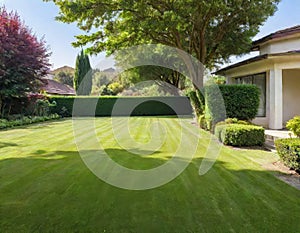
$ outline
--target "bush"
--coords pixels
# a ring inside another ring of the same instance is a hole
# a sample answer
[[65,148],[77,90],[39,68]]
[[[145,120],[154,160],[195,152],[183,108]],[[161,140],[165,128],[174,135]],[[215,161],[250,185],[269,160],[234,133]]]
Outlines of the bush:
[[0,129],[3,129],[10,128],[18,126],[27,125],[34,123],[42,122],[55,119],[59,119],[61,117],[57,114],[51,114],[53,115],[45,116],[37,116],[29,117],[31,116],[20,117],[19,119],[9,120],[4,119],[0,119]]
[[228,118],[224,121],[218,122],[215,127],[214,134],[216,135],[220,142],[221,140],[222,142],[221,137],[221,133],[224,128],[228,125],[232,124],[247,125],[254,125],[250,122],[244,121],[243,120],[239,120],[236,118]]
[[288,121],[286,126],[288,130],[292,131],[299,139],[300,137],[300,116],[297,116],[292,119]]
[[277,152],[284,163],[284,164],[290,168],[299,172],[300,170],[300,139],[298,138],[291,138],[287,139],[279,139],[275,141],[275,144]]
[[212,129],[216,123],[226,119],[226,113],[225,104],[222,97],[222,93],[220,91],[219,86],[215,85],[210,85],[205,87],[205,116],[209,130],[213,130]]
[[236,146],[261,146],[264,144],[265,140],[264,128],[262,127],[250,125],[236,124],[231,124],[227,125],[221,124],[216,126],[215,130],[215,134],[223,144],[227,145]]
[[[79,116],[112,116],[112,111],[116,102],[119,101],[120,107],[116,113],[114,111],[115,115],[124,116],[128,115],[129,107],[136,105],[136,108],[131,112],[130,116],[156,116],[173,115],[177,115],[173,109],[175,109],[178,111],[178,115],[192,115],[193,111],[189,101],[186,97],[50,97],[50,102],[56,101],[56,106],[52,108],[52,113],[61,114],[63,111],[63,116],[68,117],[72,116],[74,102],[75,100],[80,101],[78,105],[81,109],[76,109]],[[91,103],[97,104],[96,105],[95,113],[91,113],[87,110],[87,106],[91,105]]]
[[[251,120],[255,118],[257,114],[260,101],[260,91],[258,87],[254,85],[222,85],[216,86],[212,85],[205,88],[206,104],[206,109],[205,111],[208,118],[211,118],[213,125],[220,121],[224,121],[224,111],[221,107],[224,103],[226,111],[226,117],[231,118],[236,118],[239,120],[243,120],[247,121]],[[223,96],[223,100],[221,99]]]
[[200,101],[200,100],[197,95],[196,91],[193,91],[189,92],[187,96],[188,96],[191,102],[192,107],[193,106],[196,116],[199,117],[202,115],[203,115],[204,108]]
[[198,123],[200,127],[201,128],[205,130],[208,130],[208,127],[207,122],[205,116],[206,115],[202,115],[198,117]]
[[253,85],[220,85],[219,87],[223,97],[226,110],[226,114],[228,118],[236,118],[242,120],[248,121],[253,119],[257,116],[260,100],[260,90],[257,86]]
[[247,121],[241,120],[236,119],[238,118],[228,118],[224,121],[219,122],[215,125],[218,126],[218,125],[233,124],[248,125],[253,125],[253,123]]
[[216,137],[217,137],[220,142],[223,142],[222,138],[221,135],[222,137],[222,132],[225,128],[225,127],[229,125],[223,124],[217,124],[214,130],[214,133]]

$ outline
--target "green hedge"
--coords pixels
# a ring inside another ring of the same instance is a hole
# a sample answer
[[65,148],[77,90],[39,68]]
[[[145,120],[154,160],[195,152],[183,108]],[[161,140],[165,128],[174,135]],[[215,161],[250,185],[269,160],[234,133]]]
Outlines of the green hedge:
[[297,171],[300,171],[300,139],[298,138],[290,138],[288,139],[279,139],[275,141],[275,144],[277,152],[284,163],[288,167]]
[[32,116],[34,117],[26,116],[19,119],[12,120],[0,119],[0,129],[12,128],[14,127],[26,125],[52,120],[57,119],[58,119],[61,117],[57,114],[52,114],[48,116]]
[[205,87],[205,117],[209,131],[210,129],[211,131],[216,123],[226,119],[226,110],[224,101],[222,95],[221,90],[218,85],[210,85]]
[[264,128],[262,127],[250,125],[238,124],[231,124],[227,125],[221,124],[215,127],[215,134],[223,144],[227,145],[236,146],[261,146],[264,144],[265,140],[265,135]]
[[[52,113],[57,113],[65,117],[72,116],[74,102],[77,107],[75,111],[75,115],[80,116],[111,116],[114,107],[118,100],[118,107],[114,111],[114,115],[119,116],[125,116],[129,115],[134,116],[154,116],[179,115],[192,115],[193,110],[192,109],[189,99],[185,97],[50,97],[50,102],[56,101],[56,106],[51,109]],[[95,106],[93,112],[90,111],[89,108],[94,108],[91,106]],[[130,109],[132,106],[137,106],[131,111]]]
[[260,90],[257,86],[253,85],[220,85],[219,87],[223,97],[226,109],[227,118],[236,118],[240,120],[251,120],[255,118],[258,112],[260,101]]
[[[210,85],[205,88],[205,99],[206,103],[205,112],[206,119],[212,123],[214,126],[217,122],[222,121],[226,118],[236,118],[240,120],[244,120],[248,121],[253,119],[257,116],[260,100],[260,91],[258,87],[254,85]],[[224,105],[226,110],[226,114],[225,116],[224,109]]]

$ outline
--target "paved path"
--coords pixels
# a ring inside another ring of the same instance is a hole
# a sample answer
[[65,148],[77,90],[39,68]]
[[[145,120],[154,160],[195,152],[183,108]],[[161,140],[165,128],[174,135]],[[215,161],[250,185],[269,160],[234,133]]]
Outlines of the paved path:
[[295,137],[290,131],[286,130],[265,130],[265,134],[273,137],[274,138],[278,139],[279,138],[289,138],[292,137],[290,136]]

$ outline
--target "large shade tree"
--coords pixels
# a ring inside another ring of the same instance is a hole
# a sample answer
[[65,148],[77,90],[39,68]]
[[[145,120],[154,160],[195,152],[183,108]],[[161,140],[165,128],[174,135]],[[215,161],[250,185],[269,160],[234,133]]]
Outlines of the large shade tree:
[[29,93],[38,91],[41,84],[41,78],[48,73],[50,65],[48,59],[50,55],[47,50],[44,40],[38,40],[37,38],[28,27],[24,25],[17,13],[9,12],[3,7],[0,10],[0,103],[1,117],[5,113],[9,113],[12,99],[26,96]]
[[125,48],[133,45],[147,43],[158,43],[178,48],[194,56],[207,67],[212,67],[216,64],[221,63],[228,60],[231,55],[239,55],[249,51],[251,44],[251,40],[258,32],[260,27],[266,20],[269,16],[273,15],[280,0],[214,0],[210,1],[204,0],[145,0],[141,1],[127,0],[92,0],[70,1],[59,1],[53,0],[60,9],[60,13],[57,19],[64,22],[69,23],[77,22],[78,27],[88,33],[77,36],[77,41],[73,44],[76,46],[91,45],[88,51],[95,53],[106,51],[110,53],[121,48]]

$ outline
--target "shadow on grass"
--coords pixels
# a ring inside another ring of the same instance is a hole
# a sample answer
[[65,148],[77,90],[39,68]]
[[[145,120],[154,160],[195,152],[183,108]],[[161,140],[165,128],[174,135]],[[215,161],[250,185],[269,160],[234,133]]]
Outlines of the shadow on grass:
[[12,143],[0,142],[0,150],[2,148],[9,147],[13,147],[20,146],[18,144],[14,143]]

